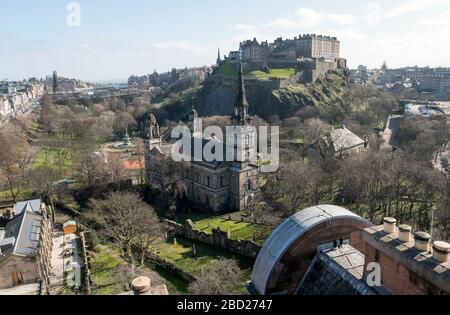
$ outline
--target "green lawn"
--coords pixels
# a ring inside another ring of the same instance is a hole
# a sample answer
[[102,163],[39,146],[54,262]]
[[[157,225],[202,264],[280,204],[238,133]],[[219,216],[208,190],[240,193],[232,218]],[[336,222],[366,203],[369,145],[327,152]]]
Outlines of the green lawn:
[[[32,191],[25,189],[23,189],[19,194],[17,197],[18,200],[24,200],[32,198]],[[6,191],[0,191],[0,200],[8,200],[12,199],[12,197],[9,190],[4,190]]]
[[96,256],[90,260],[91,266],[92,291],[92,295],[116,295],[122,292],[122,289],[115,279],[113,273],[114,269],[124,262],[120,257],[118,252],[113,250],[108,247],[104,246],[96,246]]
[[296,74],[296,70],[293,68],[286,68],[284,69],[270,69],[269,73],[268,73],[261,71],[253,71],[246,75],[246,77],[251,78],[255,78],[261,80],[267,80],[271,78],[286,79]]
[[191,219],[195,225],[195,228],[201,231],[211,234],[213,228],[219,228],[224,231],[230,231],[232,239],[247,240],[256,240],[256,242],[262,245],[269,235],[271,231],[268,227],[260,225],[244,222],[224,219],[220,217],[211,217],[206,215],[196,214],[190,214],[186,215],[180,215],[178,218],[178,222],[183,223],[186,219]]
[[[59,158],[58,157],[59,153],[64,154],[63,150],[59,152],[54,150],[53,151],[49,150],[47,152],[42,148],[37,154],[35,160],[33,164],[33,168],[37,168],[45,166],[47,162],[51,166],[56,170],[59,170],[58,162]],[[74,165],[74,157],[75,155],[69,152],[67,157],[64,162],[63,167],[62,165],[64,175],[68,176],[72,176],[72,169]]]
[[[244,256],[236,255],[230,253],[207,245],[181,238],[176,238],[176,244],[173,237],[167,241],[162,239],[150,247],[151,252],[167,260],[184,271],[195,276],[200,276],[203,268],[210,264],[213,261],[223,257],[229,259],[234,259],[238,262],[239,266],[244,272],[246,280],[249,280],[251,275],[251,269],[253,265],[253,260]],[[245,292],[245,281],[239,287],[240,291]],[[196,253],[194,253],[194,243],[195,245]]]

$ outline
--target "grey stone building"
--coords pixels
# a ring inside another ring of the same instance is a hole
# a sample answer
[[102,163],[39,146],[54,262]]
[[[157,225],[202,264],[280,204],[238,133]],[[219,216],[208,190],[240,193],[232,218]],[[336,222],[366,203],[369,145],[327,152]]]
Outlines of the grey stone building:
[[[202,156],[198,157],[194,155],[194,149],[191,154],[193,159],[189,162],[182,162],[182,177],[187,190],[185,197],[202,210],[217,213],[243,210],[252,205],[259,190],[258,167],[252,157],[256,156],[257,145],[256,140],[256,129],[251,124],[251,118],[248,112],[249,106],[246,95],[242,65],[241,63],[239,69],[239,82],[232,120],[235,130],[232,134],[227,134],[225,142],[213,136],[208,138],[203,137],[202,132],[195,129],[194,124],[199,115],[193,108],[190,118],[192,124],[191,133],[189,140],[193,147],[199,146],[203,149],[207,146],[211,146],[224,152],[233,152],[233,161],[218,160],[208,161]],[[161,134],[159,126],[154,115],[150,115],[148,132],[149,138],[146,142],[146,168],[150,182],[155,182],[162,180],[160,165],[170,158],[175,144],[169,138],[171,129]]]

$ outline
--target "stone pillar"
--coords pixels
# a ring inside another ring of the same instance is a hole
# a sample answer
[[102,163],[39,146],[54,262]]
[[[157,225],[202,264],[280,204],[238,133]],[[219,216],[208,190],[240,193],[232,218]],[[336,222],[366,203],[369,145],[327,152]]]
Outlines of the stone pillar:
[[145,295],[151,288],[151,282],[150,278],[146,277],[138,277],[132,281],[132,289],[134,293],[134,295]]

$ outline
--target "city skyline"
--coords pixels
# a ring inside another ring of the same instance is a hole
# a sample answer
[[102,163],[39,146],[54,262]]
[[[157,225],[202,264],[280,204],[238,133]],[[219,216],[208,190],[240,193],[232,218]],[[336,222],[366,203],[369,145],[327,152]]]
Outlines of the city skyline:
[[385,60],[389,67],[414,66],[450,66],[447,56],[450,46],[450,21],[446,18],[450,13],[450,0],[403,0],[393,5],[385,0],[362,3],[353,0],[340,3],[329,1],[304,1],[284,0],[282,4],[278,2],[250,0],[240,3],[238,7],[215,1],[200,0],[192,3],[176,0],[153,3],[137,0],[125,3],[108,3],[102,0],[90,1],[79,1],[81,15],[79,27],[70,27],[67,23],[69,1],[42,1],[38,3],[23,0],[3,4],[5,26],[1,32],[3,41],[0,45],[0,79],[16,80],[32,76],[41,77],[49,75],[54,68],[62,75],[90,81],[124,80],[131,74],[142,75],[156,71],[163,72],[173,67],[179,68],[214,64],[217,57],[217,48],[221,49],[222,55],[237,49],[240,41],[254,38],[271,41],[277,37],[290,38],[305,33],[312,33],[336,36],[341,42],[341,56],[348,60],[349,67],[354,68],[361,64],[371,67],[380,67]]

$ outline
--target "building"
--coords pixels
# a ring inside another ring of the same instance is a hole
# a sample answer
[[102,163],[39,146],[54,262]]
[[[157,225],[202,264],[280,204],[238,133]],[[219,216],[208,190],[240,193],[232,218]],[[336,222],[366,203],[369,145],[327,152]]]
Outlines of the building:
[[52,240],[52,225],[50,219],[48,207],[39,200],[20,202],[16,204],[12,212],[12,217],[8,222],[3,230],[0,234],[0,294],[2,294],[2,290],[16,288],[20,292],[23,286],[31,287],[37,289],[36,294],[47,294],[49,289],[50,281],[50,263]]
[[[336,60],[340,58],[340,42],[334,37],[312,34],[305,35],[301,35],[292,39],[288,39],[284,40],[281,38],[276,39],[273,43],[268,43],[267,41],[259,43],[256,39],[244,41],[240,44],[240,48],[242,51],[242,60],[245,62],[262,62],[267,61],[268,58],[294,60],[298,58],[323,59],[329,59]],[[231,56],[230,52],[230,59],[236,59]]]
[[394,86],[400,84],[408,83],[418,92],[436,99],[439,100],[448,100],[448,91],[450,91],[450,68],[439,68],[419,67],[408,67],[396,69],[387,69],[379,76],[377,81],[378,85],[383,86],[389,90],[393,90],[389,86]]
[[[268,239],[256,259],[248,289],[251,294],[265,295],[276,294],[303,295],[421,295],[429,294],[438,295],[450,295],[450,263],[449,258],[450,244],[436,240],[431,248],[431,236],[424,232],[416,232],[413,239],[411,232],[412,228],[406,225],[396,226],[396,219],[386,217],[382,226],[375,226],[370,222],[343,208],[330,205],[321,205],[306,209],[296,214],[281,224]],[[371,283],[369,277],[374,270],[378,270],[377,277],[380,282]]]
[[[217,213],[229,211],[238,211],[243,210],[252,205],[259,190],[258,166],[253,163],[251,158],[256,155],[256,129],[251,124],[251,119],[249,115],[242,66],[240,65],[238,88],[232,121],[236,128],[235,132],[228,135],[225,142],[215,137],[205,138],[200,131],[194,127],[199,114],[193,109],[190,118],[192,124],[191,128],[192,136],[187,140],[195,147],[211,146],[225,153],[229,149],[234,155],[234,161],[219,160],[206,161],[203,156],[197,157],[193,149],[190,153],[192,158],[190,162],[182,162],[182,177],[187,189],[186,198],[195,206],[202,210]],[[148,134],[149,138],[146,143],[146,168],[150,182],[159,182],[162,178],[161,163],[165,163],[170,157],[174,144],[168,140],[171,130],[161,134],[159,126],[154,115],[149,115],[149,121]]]
[[343,126],[340,128],[334,128],[323,137],[311,145],[308,151],[308,156],[311,161],[317,160],[321,156],[328,156],[330,155],[339,158],[341,158],[358,154],[365,152],[369,149],[369,144],[367,138],[362,139],[345,127],[347,126]]

